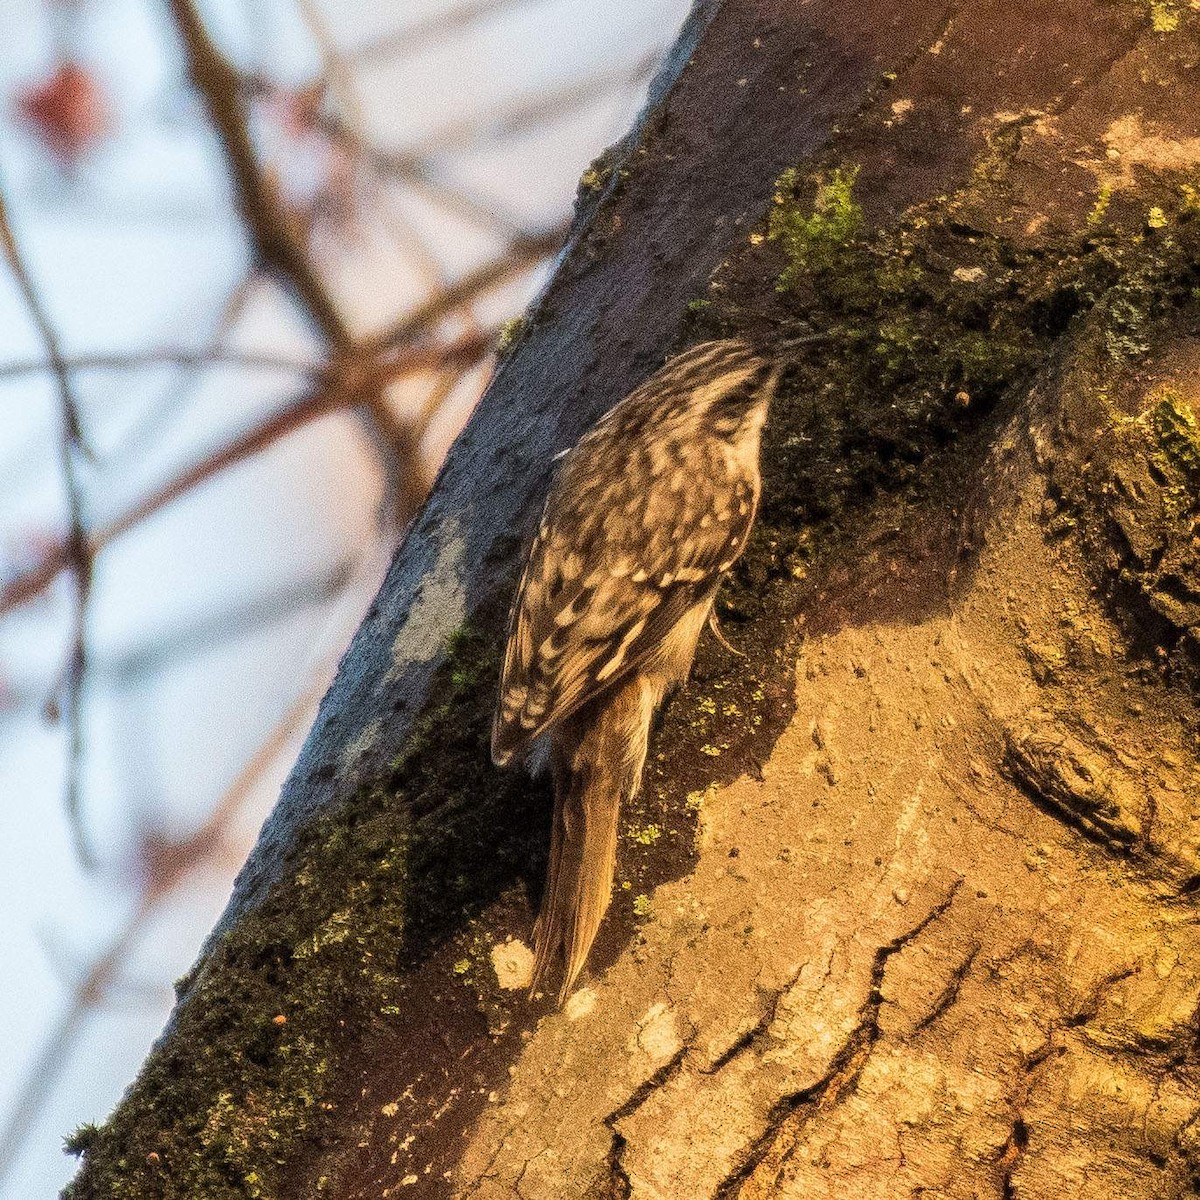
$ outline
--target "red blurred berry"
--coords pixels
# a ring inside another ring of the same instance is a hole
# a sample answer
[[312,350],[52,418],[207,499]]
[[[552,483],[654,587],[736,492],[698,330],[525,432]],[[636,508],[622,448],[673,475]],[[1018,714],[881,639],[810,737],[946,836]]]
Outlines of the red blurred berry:
[[63,61],[45,81],[28,86],[17,97],[18,111],[52,152],[65,162],[73,162],[93,147],[110,130],[110,112],[108,99],[99,81],[88,69],[76,62]]

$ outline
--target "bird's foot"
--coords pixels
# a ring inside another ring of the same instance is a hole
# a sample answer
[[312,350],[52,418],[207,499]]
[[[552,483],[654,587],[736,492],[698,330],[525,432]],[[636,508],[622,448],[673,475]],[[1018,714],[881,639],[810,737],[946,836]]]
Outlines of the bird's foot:
[[709,611],[708,623],[709,629],[718,642],[728,651],[736,656],[745,658],[746,654],[729,643],[720,628],[715,609]]

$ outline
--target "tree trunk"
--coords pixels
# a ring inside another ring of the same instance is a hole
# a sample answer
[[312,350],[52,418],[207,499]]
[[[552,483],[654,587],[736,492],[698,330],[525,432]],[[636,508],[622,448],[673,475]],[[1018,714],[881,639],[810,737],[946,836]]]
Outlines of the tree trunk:
[[[73,1198],[128,1197],[854,1197],[1160,1197],[1193,1194],[1200,1166],[1198,1070],[1200,819],[1200,524],[1200,17],[1185,0],[845,3],[718,0],[698,5],[634,132],[583,176],[576,225],[560,267],[444,469],[343,664],[302,755],[161,1040],[110,1122],[73,1139],[85,1153]],[[660,724],[641,796],[623,817],[617,889],[585,983],[560,1011],[525,998],[530,917],[546,855],[548,785],[489,767],[486,743],[507,602],[554,454],[686,341],[735,333],[767,341],[820,333],[786,375],[764,446],[764,508],[748,554],[718,603],[738,658],[711,640]]]

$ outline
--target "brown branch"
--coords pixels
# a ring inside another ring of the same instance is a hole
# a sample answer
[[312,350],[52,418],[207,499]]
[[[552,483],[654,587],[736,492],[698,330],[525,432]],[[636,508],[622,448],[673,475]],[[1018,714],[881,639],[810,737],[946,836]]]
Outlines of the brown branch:
[[[227,353],[225,339],[239,317],[258,277],[252,269],[240,281],[223,304],[212,335],[205,345],[195,350],[173,350],[67,357],[66,364],[72,375],[93,371],[151,370],[159,367],[177,370],[182,376],[177,386],[164,392],[124,435],[112,454],[123,457],[137,456],[157,436],[169,419],[183,411],[208,366],[264,370],[275,369],[275,359],[268,355]],[[0,384],[45,373],[51,368],[43,357],[0,364]],[[13,464],[8,481],[11,490],[17,490],[17,481],[41,471],[37,457],[26,455]],[[304,370],[308,364],[278,358],[278,370]],[[317,364],[312,364],[314,374],[322,368]]]
[[[495,200],[476,194],[458,182],[452,185],[438,178],[428,158],[415,154],[402,158],[391,156],[371,144],[358,125],[335,114],[320,112],[315,117],[316,128],[355,160],[373,171],[381,188],[388,182],[401,182],[447,211],[487,230],[511,237],[520,233],[522,226],[510,213],[503,211]],[[246,79],[251,94],[271,93],[276,86],[268,79]]]
[[430,18],[413,22],[394,32],[346,52],[346,58],[357,65],[409,55],[428,45],[443,41],[456,30],[469,27],[491,16],[533,3],[540,3],[544,0],[476,0]]
[[10,1107],[10,1116],[0,1131],[0,1184],[12,1169],[58,1079],[67,1066],[67,1053],[82,1032],[86,1017],[101,1001],[111,985],[122,962],[128,957],[151,911],[144,898],[105,951],[95,961],[73,991],[70,1003],[54,1024],[26,1071],[24,1079]]
[[[182,375],[177,387],[159,397],[152,410],[143,414],[132,430],[127,432],[119,448],[119,453],[126,456],[140,452],[152,438],[157,437],[170,415],[183,411],[200,386],[203,375],[195,369],[201,364],[180,363],[179,368]],[[226,360],[227,340],[242,316],[261,277],[257,268],[251,267],[241,278],[222,304],[213,328],[201,352],[213,359]]]
[[401,151],[374,150],[370,158],[378,170],[385,171],[410,171],[426,162],[433,153],[443,153],[449,148],[465,148],[518,135],[569,112],[583,108],[605,94],[621,87],[631,87],[647,79],[659,61],[660,53],[655,51],[644,56],[630,67],[600,73],[585,79],[573,81],[555,90],[547,90],[530,99],[518,99],[505,108],[486,110],[484,121],[474,118],[435,130],[417,144]]
[[513,240],[503,254],[476,267],[417,306],[393,325],[365,339],[362,344],[365,351],[376,354],[394,349],[426,333],[440,320],[465,303],[542,263],[547,256],[560,248],[570,227],[569,221],[541,233],[520,235]]
[[275,269],[291,287],[335,353],[347,353],[353,345],[353,335],[345,319],[307,252],[303,237],[272,176],[260,167],[251,137],[248,114],[244,108],[242,78],[210,37],[193,0],[171,0],[171,9],[183,41],[190,77],[202,100],[223,148],[235,187],[237,205],[262,265]]
[[68,531],[62,542],[65,562],[74,578],[70,647],[61,687],[47,705],[49,715],[59,717],[65,699],[67,738],[65,806],[79,861],[87,867],[95,863],[82,823],[81,777],[83,749],[82,697],[87,673],[87,614],[92,581],[92,555],[86,531],[83,497],[75,458],[88,455],[82,435],[76,396],[58,336],[29,271],[10,221],[5,200],[0,193],[0,246],[42,341],[57,386],[60,418],[59,459],[68,516]]
[[68,1055],[82,1033],[87,1016],[103,1004],[120,981],[120,974],[150,918],[174,890],[209,862],[253,788],[318,701],[328,685],[329,663],[320,663],[308,685],[289,706],[195,832],[184,840],[142,837],[143,880],[138,902],[124,925],[73,988],[68,1006],[55,1022],[25,1074],[6,1123],[0,1127],[0,1182],[10,1172],[55,1084],[68,1065]]
[[[444,269],[437,255],[408,219],[396,208],[389,193],[374,172],[370,172],[366,159],[367,138],[364,114],[353,70],[340,49],[316,0],[298,0],[300,12],[321,58],[327,95],[332,98],[340,114],[335,123],[343,136],[331,136],[317,116],[316,127],[346,154],[357,168],[367,167],[378,206],[398,244],[410,256],[416,269],[428,285],[444,283]],[[275,89],[268,81],[265,85],[268,94]]]
[[[424,351],[412,350],[368,373],[347,368],[341,377],[332,369],[325,373],[323,389],[289,404],[161,485],[112,521],[91,531],[86,542],[92,558],[120,536],[223,470],[254,455],[310,421],[334,411],[369,402],[385,381],[416,371],[438,369],[456,361],[467,364],[481,360],[491,348],[490,334],[473,334],[449,344]],[[69,543],[64,539],[53,544],[33,567],[0,586],[0,616],[42,592],[71,563]]]
[[[204,349],[195,351],[164,349],[144,352],[91,354],[64,358],[59,361],[71,373],[94,371],[118,372],[170,367],[194,368],[225,367],[250,371],[278,371],[317,377],[322,369],[322,365],[268,354]],[[48,358],[13,361],[0,364],[0,381],[11,380],[57,370],[56,364]]]
[[22,294],[26,307],[42,341],[50,367],[54,373],[59,394],[62,422],[69,442],[90,457],[82,432],[77,403],[68,365],[64,357],[60,340],[25,262],[12,227],[4,195],[0,191],[0,247]]
[[[276,270],[287,281],[325,337],[335,355],[348,362],[357,354],[366,361],[420,337],[443,315],[541,259],[563,239],[557,230],[548,236],[516,237],[504,259],[485,264],[457,283],[438,285],[429,297],[393,326],[387,336],[356,340],[310,256],[303,237],[272,177],[258,163],[243,102],[251,87],[264,87],[246,80],[224,56],[206,30],[193,0],[171,0],[171,7],[185,47],[191,79],[200,94],[224,150],[235,185],[238,206],[260,261]],[[415,511],[423,496],[418,467],[418,432],[395,420],[378,394],[360,397],[375,441],[390,455],[385,467],[399,519]],[[306,4],[305,11],[331,77],[348,87],[349,72],[315,10]],[[350,123],[336,123],[342,138],[356,154],[364,149],[364,139],[351,112]]]
[[508,238],[520,235],[522,223],[496,200],[468,190],[460,181],[450,185],[436,177],[430,165],[422,160],[408,165],[396,164],[381,172],[378,163],[372,164],[378,173],[387,175],[407,185],[411,190],[422,193],[433,203],[439,205],[448,212],[479,226]]

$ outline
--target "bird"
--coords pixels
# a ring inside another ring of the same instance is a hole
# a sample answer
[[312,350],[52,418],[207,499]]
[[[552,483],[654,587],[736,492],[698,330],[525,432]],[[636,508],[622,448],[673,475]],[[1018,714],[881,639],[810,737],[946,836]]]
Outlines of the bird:
[[536,925],[531,993],[550,992],[556,976],[561,1006],[585,963],[611,896],[620,810],[639,790],[653,717],[667,693],[687,681],[701,631],[711,621],[717,586],[745,550],[761,494],[760,436],[782,369],[778,360],[737,337],[701,343],[677,355],[606,413],[558,462],[512,605],[491,740],[492,760],[503,767],[516,756],[549,761],[554,791],[549,867]]

